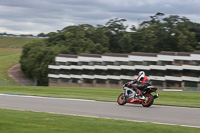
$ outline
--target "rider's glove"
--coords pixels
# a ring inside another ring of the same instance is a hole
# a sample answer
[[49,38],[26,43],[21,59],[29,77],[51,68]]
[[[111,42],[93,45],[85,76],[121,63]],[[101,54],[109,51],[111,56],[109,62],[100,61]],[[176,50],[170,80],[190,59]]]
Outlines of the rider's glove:
[[125,87],[129,86],[128,85],[128,83],[126,83],[122,86]]
[[138,82],[136,81],[138,80],[134,79],[131,84],[134,84]]

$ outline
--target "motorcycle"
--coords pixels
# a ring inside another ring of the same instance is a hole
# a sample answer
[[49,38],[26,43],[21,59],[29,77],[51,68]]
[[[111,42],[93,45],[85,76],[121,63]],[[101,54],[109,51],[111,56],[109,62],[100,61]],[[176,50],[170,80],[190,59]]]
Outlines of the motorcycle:
[[[117,100],[118,104],[121,105],[125,105],[127,103],[138,104],[142,104],[143,107],[149,107],[153,104],[154,100],[155,99],[159,97],[159,94],[157,93],[156,92],[157,90],[157,88],[153,86],[149,86],[142,90],[140,90],[143,95],[145,98],[144,100],[140,100],[140,96],[137,96],[136,92],[133,89],[123,86],[124,92],[120,94]],[[154,96],[150,93],[154,92],[157,94],[155,94]]]

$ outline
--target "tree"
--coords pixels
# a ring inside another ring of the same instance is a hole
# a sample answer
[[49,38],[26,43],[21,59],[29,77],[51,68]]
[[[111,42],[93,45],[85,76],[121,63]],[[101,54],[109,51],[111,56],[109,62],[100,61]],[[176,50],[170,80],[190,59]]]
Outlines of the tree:
[[115,19],[111,19],[106,23],[107,31],[107,35],[109,38],[109,50],[112,52],[116,53],[120,53],[122,52],[120,44],[120,41],[123,36],[124,32],[125,33],[128,26],[126,26],[122,23],[126,21],[126,19],[113,18]]
[[36,36],[41,37],[46,37],[46,34],[44,33],[40,33]]
[[186,52],[194,50],[197,44],[197,41],[194,32],[191,32],[190,27],[191,22],[186,18],[184,17],[180,17],[176,15],[172,15],[168,17],[161,19],[159,17],[164,15],[162,13],[158,13],[154,16],[151,16],[151,20],[141,23],[141,27],[140,28],[137,32],[141,32],[143,34],[143,38],[142,39],[144,42],[142,50],[146,52],[151,51],[151,52],[170,51],[186,51]]
[[50,48],[46,47],[44,41],[42,40],[36,40],[38,41],[33,41],[33,42],[28,44],[23,47],[22,55],[20,59],[20,62],[22,70],[26,76],[33,79],[37,79],[38,83],[38,85],[48,85],[48,80],[47,76],[48,72],[48,65],[53,63],[54,62],[54,58],[58,53],[54,51]]

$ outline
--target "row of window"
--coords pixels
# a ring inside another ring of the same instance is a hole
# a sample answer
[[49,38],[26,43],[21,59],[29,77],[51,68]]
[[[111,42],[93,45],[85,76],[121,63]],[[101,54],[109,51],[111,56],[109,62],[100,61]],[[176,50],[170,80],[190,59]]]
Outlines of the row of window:
[[[58,62],[55,64],[60,65],[68,65],[66,66],[71,65],[80,65],[78,66],[85,65],[90,65],[91,66],[96,65],[100,65],[104,66],[109,65],[117,65],[115,66],[124,65],[141,65],[144,63],[142,62],[122,62],[124,61],[118,62],[113,62],[106,61],[102,62]],[[152,65],[157,63],[155,62],[151,62],[153,63],[149,63],[147,64],[152,64]]]
[[[93,84],[94,82],[94,80],[92,79],[81,79],[83,80],[79,79],[73,78],[71,79],[71,83],[82,83]],[[61,79],[55,78],[50,78],[50,82],[53,83],[70,83],[70,79],[62,78]],[[106,84],[106,80],[102,79],[96,79],[96,83],[99,84]],[[114,84],[119,85],[119,80],[109,80],[110,85],[111,84]],[[130,82],[127,80],[123,80],[123,84],[128,83],[126,82]]]
[[[166,87],[173,87],[171,86],[176,87],[181,87],[181,84],[183,83],[174,81],[169,81],[167,82],[166,83]],[[184,87],[198,87],[198,83],[197,82],[185,81],[184,83]],[[157,86],[163,86],[163,82],[161,81],[154,81],[153,80],[152,85]]]
[[109,65],[113,65],[117,66],[122,65],[127,65],[131,66],[138,65],[142,65],[146,66],[153,65],[158,65],[162,66],[167,65],[193,65],[198,66],[200,65],[200,61],[192,60],[194,61],[186,60],[174,60],[173,62],[171,61],[128,61],[130,62],[121,61],[111,62],[107,61],[99,62],[91,62],[93,61],[89,62],[56,62],[57,65],[68,65],[66,66],[73,65],[80,65],[78,66],[84,65],[88,65],[92,66],[96,65],[100,65],[104,66]]
[[[140,70],[74,70],[76,69],[66,70],[62,69],[60,70],[52,70],[51,74],[60,74],[71,75],[69,74],[80,75],[84,74],[87,75],[117,75],[115,76],[121,75],[125,75],[130,76],[137,75]],[[175,70],[169,70],[165,71],[159,70],[146,70],[145,72],[148,77],[149,75],[156,76],[175,76],[179,77],[184,76],[195,77],[199,77],[200,73],[199,71],[189,70],[181,70],[183,71]]]
[[[94,82],[95,81],[92,79],[82,79],[84,80],[74,78],[70,79],[60,78],[62,79],[54,78],[50,78],[50,82],[52,83],[77,83],[81,84],[79,83],[93,84]],[[97,82],[94,83],[99,84],[106,84],[107,81],[109,84],[113,84],[118,85],[120,84],[120,80],[109,80],[99,79],[94,80]],[[166,87],[181,87],[182,82],[181,84],[181,82],[173,81],[167,81],[166,83]],[[185,87],[197,87],[198,85],[198,83],[196,82],[185,81],[184,84]],[[155,86],[158,86],[163,87],[164,85],[163,86],[164,82],[162,81],[151,81],[151,84]],[[124,84],[130,81],[131,80],[122,80],[123,85]],[[71,82],[70,81],[71,79]]]

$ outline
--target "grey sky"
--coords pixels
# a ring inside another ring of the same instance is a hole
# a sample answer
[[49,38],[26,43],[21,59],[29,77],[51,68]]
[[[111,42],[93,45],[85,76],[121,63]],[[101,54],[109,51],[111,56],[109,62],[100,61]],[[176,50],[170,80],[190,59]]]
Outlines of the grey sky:
[[127,20],[126,24],[130,26],[133,25],[137,26],[140,21],[149,20],[149,16],[151,16],[158,12],[165,13],[166,17],[169,15],[178,15],[182,17],[184,16],[194,22],[200,23],[200,9],[199,11],[200,4],[200,0],[0,0],[0,33],[5,32],[15,34],[33,34],[35,35],[42,32],[46,33],[56,31],[62,29],[67,26],[71,25],[84,24],[89,24],[93,25],[100,24],[104,25],[109,19],[117,17],[119,18],[123,18]]

